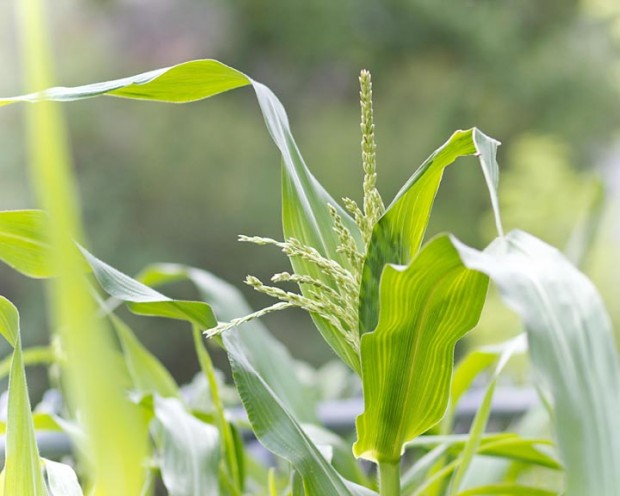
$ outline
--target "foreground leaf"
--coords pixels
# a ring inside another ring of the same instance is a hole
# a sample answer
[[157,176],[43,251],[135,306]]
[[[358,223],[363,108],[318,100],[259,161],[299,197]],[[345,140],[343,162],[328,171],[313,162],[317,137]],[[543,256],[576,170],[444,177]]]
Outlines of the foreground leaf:
[[592,283],[568,262],[560,252],[527,233],[514,231],[505,237],[497,239],[486,251],[480,252],[454,241],[466,265],[489,274],[499,288],[505,303],[519,314],[525,324],[532,363],[543,382],[542,387],[550,389],[553,400],[555,428],[561,458],[566,470],[568,496],[588,495],[615,496],[620,483],[620,416],[620,367],[609,318],[601,299]]
[[19,495],[46,496],[45,488],[32,417],[25,372],[22,356],[19,323],[19,314],[16,308],[5,298],[0,296],[0,332],[14,348],[8,390],[8,401],[6,447],[6,460],[4,470],[4,495]]
[[447,407],[455,343],[477,323],[486,295],[488,278],[478,272],[466,269],[447,235],[431,240],[407,268],[389,265],[384,269],[381,282],[381,313],[376,331],[363,335],[361,346],[365,411],[356,420],[358,439],[354,446],[356,456],[377,462],[397,463],[402,455],[404,444],[421,434],[441,420]]

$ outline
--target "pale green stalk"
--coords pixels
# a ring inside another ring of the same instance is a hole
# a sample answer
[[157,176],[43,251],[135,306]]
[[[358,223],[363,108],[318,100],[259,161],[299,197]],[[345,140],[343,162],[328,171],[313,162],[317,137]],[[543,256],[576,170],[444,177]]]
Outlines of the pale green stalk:
[[400,496],[400,461],[396,462],[383,462],[379,463],[379,474],[380,496]]
[[[38,203],[49,215],[52,252],[49,262],[59,276],[51,284],[50,293],[53,328],[62,330],[62,338],[67,357],[66,366],[71,404],[74,410],[79,409],[89,441],[95,485],[94,496],[116,496],[120,494],[139,494],[145,477],[142,462],[147,456],[147,432],[135,408],[124,398],[117,370],[109,365],[115,361],[109,339],[104,333],[101,324],[93,318],[95,309],[83,276],[83,265],[75,249],[73,240],[82,238],[74,185],[72,179],[67,137],[62,116],[57,104],[45,102],[29,107],[27,111],[27,127],[32,181]],[[16,2],[23,47],[23,62],[27,90],[34,91],[50,86],[52,82],[52,59],[43,2],[39,0],[22,0]]]

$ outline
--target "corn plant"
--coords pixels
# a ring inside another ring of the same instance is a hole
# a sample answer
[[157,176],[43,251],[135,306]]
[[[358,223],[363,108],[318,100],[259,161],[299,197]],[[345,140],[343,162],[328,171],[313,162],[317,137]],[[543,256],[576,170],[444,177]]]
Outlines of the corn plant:
[[[29,107],[32,176],[41,210],[0,212],[0,259],[28,277],[49,278],[55,344],[46,350],[22,350],[17,309],[6,299],[0,299],[0,332],[13,347],[10,373],[5,466],[0,487],[5,495],[151,494],[158,478],[172,495],[266,494],[348,495],[519,494],[615,495],[620,484],[619,368],[610,322],[596,289],[560,252],[521,230],[504,234],[497,201],[496,141],[475,128],[456,132],[419,167],[386,208],[376,186],[377,162],[370,73],[361,72],[363,203],[334,200],[308,169],[294,140],[283,106],[268,87],[215,60],[198,60],[117,80],[71,88],[59,87],[36,91],[48,84],[41,43],[32,42],[26,56],[33,93],[0,100],[0,106],[21,102],[36,104]],[[103,96],[177,103],[193,102],[248,85],[254,90],[270,135],[281,153],[283,240],[243,235],[240,240],[279,247],[290,259],[293,271],[274,275],[272,283],[295,283],[299,293],[248,276],[248,285],[280,301],[254,313],[234,288],[204,271],[180,265],[152,266],[133,279],[102,261],[84,247],[61,114],[57,103]],[[256,318],[294,306],[306,310],[335,354],[361,379],[365,408],[356,421],[356,441],[352,446],[316,425],[315,405],[294,373],[292,359]],[[440,235],[424,243],[429,216],[445,169],[461,156],[477,155],[495,216],[498,238],[482,251],[466,246],[452,235]],[[209,412],[192,411],[170,374],[112,311],[122,302],[135,314],[181,320],[192,333],[201,370],[207,381],[212,407]],[[485,432],[497,378],[512,355],[527,349],[537,377],[537,388],[552,420],[553,439]],[[501,346],[472,353],[453,371],[454,345],[478,323],[490,279],[498,286],[505,301],[523,320],[524,335]],[[272,468],[261,466],[242,446],[239,423],[228,417],[203,333],[227,351],[236,387],[255,437],[282,462]],[[63,416],[31,414],[24,366],[42,362],[59,365],[68,403]],[[456,403],[477,375],[489,366],[493,369],[484,398],[467,437],[450,434]],[[40,458],[35,437],[36,427],[67,431],[77,446],[79,479],[69,466]],[[511,475],[480,487],[466,480],[478,453],[521,463]],[[527,485],[513,475],[527,465],[563,473],[562,486],[550,488]],[[192,281],[203,298],[192,301],[174,300],[153,288],[179,278]],[[377,466],[378,482],[356,464],[351,455]],[[411,463],[405,451],[424,453]],[[94,288],[95,284],[110,297],[106,301]],[[38,20],[36,9],[23,17]]]

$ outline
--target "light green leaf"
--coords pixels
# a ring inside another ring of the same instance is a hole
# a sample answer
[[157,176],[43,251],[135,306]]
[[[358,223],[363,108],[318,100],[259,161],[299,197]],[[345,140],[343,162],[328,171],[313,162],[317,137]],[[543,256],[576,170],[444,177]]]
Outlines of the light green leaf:
[[477,323],[486,295],[488,280],[484,275],[464,267],[448,236],[440,236],[428,243],[408,267],[388,265],[383,272],[380,293],[381,297],[379,323],[376,330],[362,337],[361,351],[363,368],[364,412],[356,421],[358,440],[354,446],[354,455],[377,462],[398,463],[404,444],[427,430],[441,420],[447,407],[455,343]]
[[487,136],[477,129],[455,132],[446,143],[432,154],[416,171],[396,196],[374,229],[365,260],[360,295],[360,332],[373,331],[377,325],[379,314],[379,283],[384,266],[389,263],[407,265],[419,251],[428,223],[435,196],[442,178],[444,169],[459,157],[469,155],[478,155],[489,191],[495,215],[498,232],[502,232],[496,191],[498,178],[498,168],[495,157],[499,142]]
[[48,236],[48,216],[40,210],[18,210],[16,211],[0,211],[0,259],[16,270],[30,277],[37,278],[51,277],[54,273],[49,262],[49,254],[50,248]]
[[158,436],[161,440],[161,471],[163,482],[171,496],[216,496],[220,494],[218,476],[220,454],[218,430],[211,425],[202,422],[187,412],[178,399],[154,397],[155,418],[158,428]]
[[[316,404],[310,388],[301,381],[296,372],[295,362],[288,351],[268,330],[260,321],[255,320],[242,325],[238,338],[242,343],[244,351],[261,377],[289,411],[293,413],[298,421],[305,423],[316,423],[317,419],[315,414]],[[180,280],[189,279],[199,291],[202,297],[212,308],[219,320],[228,321],[240,315],[253,313],[251,308],[238,289],[207,271],[176,264],[158,264],[147,267],[137,278],[144,283],[152,286]]]
[[202,329],[208,329],[214,327],[217,323],[209,305],[203,302],[193,301],[174,300],[133,279],[95,257],[85,249],[81,248],[83,254],[93,270],[95,277],[101,286],[109,295],[128,303],[128,308],[136,314],[184,320],[196,325]]
[[245,344],[238,334],[249,330],[234,329],[222,335],[229,358],[235,382],[253,429],[258,439],[268,450],[290,462],[302,478],[306,494],[335,496],[344,495],[368,496],[377,493],[344,480],[325,459],[317,447],[310,439],[285,405],[262,378],[253,363],[253,355],[247,353]]
[[47,485],[47,496],[83,496],[83,492],[79,484],[76,474],[72,468],[68,465],[46,459],[43,459]]
[[178,386],[168,371],[155,356],[150,353],[140,342],[129,327],[117,317],[112,315],[111,320],[120,341],[129,373],[133,382],[134,388],[143,393],[149,393],[156,394],[162,397],[179,397]]
[[510,496],[508,495],[521,496],[559,496],[556,492],[534,487],[515,484],[498,484],[496,485],[492,485],[482,486],[466,490],[459,493],[458,496],[472,496],[493,495]]
[[527,331],[531,360],[542,382],[541,386],[550,390],[554,405],[555,430],[560,454],[567,476],[567,496],[590,494],[613,496],[620,484],[620,418],[620,367],[609,318],[601,299],[592,283],[568,262],[560,252],[527,233],[514,231],[498,239],[482,253],[455,241],[458,250],[467,266],[487,273],[498,286],[506,304],[520,315]]
[[[54,362],[56,359],[54,351],[51,346],[37,346],[35,347],[26,348],[22,350],[22,358],[24,366],[39,365],[48,365]],[[0,379],[2,379],[8,375],[10,371],[12,361],[12,357],[9,356],[0,361]]]
[[0,331],[14,348],[8,388],[8,402],[6,448],[6,460],[4,470],[4,482],[3,486],[5,495],[20,495],[45,496],[45,488],[32,417],[25,372],[22,356],[18,311],[10,301],[0,295]]

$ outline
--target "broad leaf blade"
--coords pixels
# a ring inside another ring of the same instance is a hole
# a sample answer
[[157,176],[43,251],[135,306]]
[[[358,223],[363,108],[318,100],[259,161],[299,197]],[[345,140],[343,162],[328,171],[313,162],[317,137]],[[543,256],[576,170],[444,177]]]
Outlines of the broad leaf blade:
[[41,463],[36,442],[24,366],[22,357],[18,310],[5,298],[0,296],[0,322],[2,326],[2,333],[14,347],[8,390],[8,401],[6,447],[6,460],[4,470],[4,481],[3,486],[5,495],[20,495],[45,496],[45,487],[41,467]]
[[[237,338],[243,343],[243,348],[259,375],[290,412],[294,414],[296,419],[304,423],[312,423],[317,421],[315,413],[315,400],[310,390],[297,376],[295,362],[288,351],[268,330],[260,321],[256,320],[242,325]],[[199,291],[202,297],[212,308],[220,320],[228,321],[238,316],[253,313],[251,308],[239,290],[227,282],[206,271],[177,264],[160,264],[147,267],[137,278],[146,284],[154,286],[168,282],[189,279]]]
[[360,297],[360,332],[370,332],[376,327],[379,313],[379,283],[384,266],[389,263],[407,265],[419,250],[427,227],[434,200],[445,168],[454,162],[458,157],[477,154],[486,180],[495,214],[498,231],[502,233],[496,194],[498,169],[495,157],[498,142],[474,128],[469,130],[455,132],[446,143],[432,154],[416,171],[397,195],[373,230],[364,265]]
[[194,496],[199,494],[206,496],[216,496],[220,495],[218,479],[220,452],[219,444],[220,440],[217,428],[198,420],[185,410],[180,401],[174,398],[162,398],[155,395],[155,417],[158,427],[158,436],[161,440],[161,471],[164,484],[171,496]]
[[527,233],[514,231],[503,238],[499,238],[484,252],[479,252],[457,242],[458,249],[467,265],[488,274],[499,287],[505,303],[521,316],[527,331],[531,359],[536,370],[553,397],[555,417],[555,429],[561,458],[566,468],[568,495],[598,494],[602,496],[615,495],[620,484],[620,416],[620,367],[609,318],[601,299],[591,282],[568,262],[560,252]]
[[48,259],[50,249],[48,231],[48,216],[41,210],[19,210],[17,211],[0,211],[0,259],[11,267],[29,277],[38,278],[51,277],[54,273]]
[[486,295],[488,280],[484,275],[464,267],[448,236],[441,236],[431,241],[407,267],[387,265],[383,273],[381,283],[381,312],[376,330],[362,337],[361,351],[363,368],[364,412],[356,421],[358,440],[353,447],[356,456],[379,462],[398,462],[406,442],[421,434],[441,420],[447,407],[455,343],[477,323]]
[[202,329],[207,329],[214,327],[217,323],[209,305],[203,302],[192,301],[174,300],[137,281],[98,259],[83,248],[81,248],[83,254],[90,265],[97,280],[101,286],[109,295],[128,303],[128,307],[132,312],[142,315],[163,317],[188,321]]

